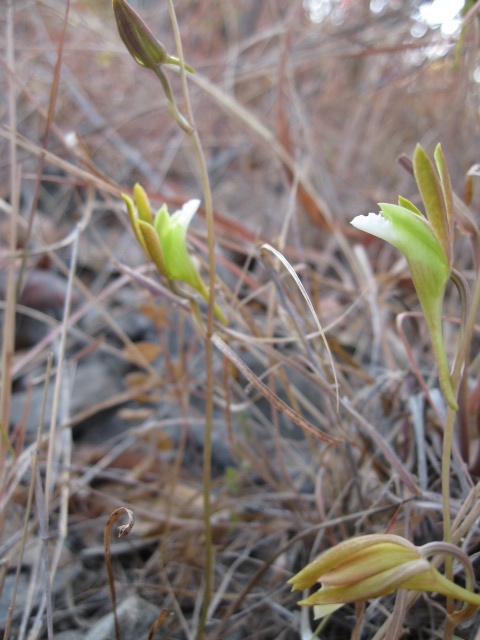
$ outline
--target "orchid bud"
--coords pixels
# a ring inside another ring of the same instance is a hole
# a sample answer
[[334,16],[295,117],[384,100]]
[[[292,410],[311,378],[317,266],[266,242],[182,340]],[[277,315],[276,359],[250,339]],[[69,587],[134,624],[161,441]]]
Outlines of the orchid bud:
[[[112,0],[115,18],[120,36],[131,55],[139,65],[154,71],[161,83],[167,99],[169,109],[176,122],[186,133],[191,134],[193,130],[191,125],[178,109],[171,88],[168,78],[162,69],[162,65],[169,64],[181,66],[181,62],[178,58],[167,53],[166,48],[155,37],[140,17],[129,5],[125,0]],[[193,69],[185,63],[184,68],[194,74]]]
[[[137,63],[141,66],[155,70],[164,64],[172,64],[180,66],[179,58],[169,55],[163,44],[157,40],[143,20],[130,6],[125,0],[112,0],[113,8],[119,34],[122,40],[130,53]],[[193,69],[185,64],[186,69],[193,73]]]
[[149,68],[154,68],[167,62],[168,56],[166,49],[155,37],[141,18],[130,6],[125,0],[113,0],[113,8],[119,34],[121,38],[131,55],[139,65]]

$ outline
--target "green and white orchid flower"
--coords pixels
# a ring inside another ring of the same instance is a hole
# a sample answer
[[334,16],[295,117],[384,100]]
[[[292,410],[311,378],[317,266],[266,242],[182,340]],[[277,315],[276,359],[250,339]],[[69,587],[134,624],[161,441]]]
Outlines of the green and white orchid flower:
[[448,172],[440,144],[434,154],[440,177],[435,174],[433,166],[422,148],[418,145],[413,158],[414,173],[426,211],[426,217],[410,202],[400,196],[398,205],[380,203],[380,214],[371,213],[355,217],[351,222],[353,226],[390,243],[402,252],[407,261],[429,332],[438,368],[440,385],[446,401],[451,408],[458,409],[457,403],[453,393],[442,331],[442,307],[446,285],[451,275],[453,250],[452,193]]
[[[173,281],[180,281],[195,289],[208,303],[209,293],[189,254],[186,241],[187,229],[200,204],[200,200],[192,199],[185,203],[181,209],[170,215],[165,203],[153,217],[148,197],[141,185],[136,184],[134,188],[135,203],[130,197],[124,194],[122,196],[126,206],[132,228],[138,241],[148,258],[152,260],[161,275],[172,285]],[[217,317],[226,324],[226,319],[216,304],[214,308]]]

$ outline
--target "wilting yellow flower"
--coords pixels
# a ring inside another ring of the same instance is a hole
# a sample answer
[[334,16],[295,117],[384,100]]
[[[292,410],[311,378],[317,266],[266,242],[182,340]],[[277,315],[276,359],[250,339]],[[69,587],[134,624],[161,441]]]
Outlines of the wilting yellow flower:
[[[140,185],[136,184],[134,188],[135,204],[129,196],[122,195],[127,207],[128,214],[133,230],[138,241],[145,253],[155,264],[160,274],[170,282],[177,280],[187,284],[198,292],[208,303],[209,293],[188,252],[186,237],[188,227],[200,204],[200,200],[193,199],[184,204],[181,209],[170,215],[165,204],[159,209],[154,219],[152,214],[149,200],[147,194]],[[226,324],[226,319],[216,304],[214,308],[217,317]]]
[[414,172],[425,207],[426,217],[410,202],[403,198],[399,198],[399,205],[380,203],[381,214],[371,213],[355,217],[350,223],[357,228],[389,242],[403,253],[407,261],[423,313],[427,324],[438,369],[440,386],[447,402],[454,409],[458,408],[452,389],[442,330],[442,306],[446,285],[450,277],[453,251],[452,194],[449,176],[440,145],[438,145],[435,154],[440,180],[435,174],[432,164],[421,147],[417,146],[413,160]]
[[292,590],[307,589],[317,583],[321,583],[321,589],[298,603],[303,606],[314,606],[315,618],[320,618],[331,613],[345,604],[358,602],[390,594],[399,589],[403,589],[437,593],[480,607],[480,596],[455,584],[446,578],[422,555],[421,550],[402,537],[390,534],[374,534],[357,537],[347,540],[326,551],[288,581],[292,586]]

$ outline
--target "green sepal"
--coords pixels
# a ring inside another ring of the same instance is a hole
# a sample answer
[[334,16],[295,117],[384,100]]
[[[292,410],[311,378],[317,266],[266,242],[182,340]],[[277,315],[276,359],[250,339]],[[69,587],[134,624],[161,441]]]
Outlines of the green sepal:
[[446,211],[443,202],[441,185],[435,173],[433,165],[425,152],[421,146],[417,145],[413,158],[413,166],[415,178],[424,204],[426,216],[432,227],[434,233],[442,247],[445,256],[449,259],[449,230]]
[[453,257],[453,211],[454,207],[453,200],[453,192],[447,164],[440,144],[438,144],[435,150],[434,155],[437,168],[440,178],[440,182],[443,195],[444,208],[446,216],[446,221],[447,239],[447,258],[451,264]]
[[456,584],[444,576],[431,565],[429,572],[420,574],[406,581],[403,587],[407,589],[433,593],[438,593],[444,596],[466,603],[472,604],[480,608],[480,595]]
[[150,204],[149,199],[147,194],[143,188],[138,182],[134,186],[134,191],[135,201],[137,209],[139,219],[144,221],[149,224],[153,224],[153,218]]
[[[119,34],[127,49],[134,59],[140,66],[154,70],[164,64],[169,64],[181,66],[180,60],[176,57],[169,54],[163,44],[156,38],[136,11],[124,0],[112,0],[113,9]],[[184,66],[186,70],[193,74],[195,69],[186,64]]]
[[161,244],[157,234],[153,226],[142,220],[138,220],[138,225],[146,250],[147,255],[151,258],[161,275],[168,278],[168,274]]
[[148,251],[139,226],[139,221],[135,209],[134,202],[130,197],[125,194],[120,194],[125,203],[127,208],[127,212],[129,217],[130,223],[133,230],[136,238],[145,253],[148,255]]
[[399,196],[398,201],[398,205],[413,212],[422,217],[424,216],[421,212],[415,205],[405,198],[401,196]]

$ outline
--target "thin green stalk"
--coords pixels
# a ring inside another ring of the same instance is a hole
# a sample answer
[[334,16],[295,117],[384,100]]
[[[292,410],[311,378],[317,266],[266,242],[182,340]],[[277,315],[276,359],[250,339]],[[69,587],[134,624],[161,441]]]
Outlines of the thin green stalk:
[[196,640],[203,638],[212,589],[213,559],[210,494],[211,490],[211,446],[213,419],[213,345],[212,341],[215,295],[214,223],[211,188],[204,154],[200,139],[195,124],[189,97],[180,32],[172,0],[167,0],[176,43],[178,57],[180,61],[180,71],[183,95],[187,119],[192,131],[186,131],[192,141],[201,176],[205,205],[208,244],[209,266],[209,294],[207,328],[205,336],[206,380],[206,406],[204,447],[203,458],[203,488],[205,543],[206,547],[205,556],[206,565],[205,572],[205,584],[202,611],[196,636]]
[[[448,406],[443,440],[442,463],[441,469],[442,477],[443,524],[443,538],[444,542],[451,542],[452,535],[451,530],[450,499],[450,468],[452,444],[456,410]],[[445,574],[448,580],[453,580],[453,565],[452,558],[447,556],[445,559]],[[444,632],[444,640],[449,640],[452,638],[454,626],[447,616]],[[447,602],[447,610],[449,614],[453,613],[454,607],[454,600],[448,597]],[[453,392],[456,398],[458,387],[452,384]]]
[[[480,273],[477,279],[474,294],[470,304],[467,287],[463,278],[459,278],[457,273],[452,273],[452,278],[460,294],[462,306],[462,319],[457,351],[451,378],[453,393],[457,395],[466,358],[467,350],[470,345],[477,311],[480,301]],[[442,464],[442,485],[444,532],[444,542],[451,542],[450,495],[450,465],[453,434],[456,411],[448,407],[443,441]]]
[[[480,275],[478,273],[472,300],[470,305],[467,287],[463,278],[452,272],[452,279],[459,291],[462,305],[462,319],[457,351],[451,377],[452,391],[456,398],[466,360],[467,350],[470,346],[477,311],[480,301]],[[443,540],[449,544],[452,540],[452,528],[450,508],[450,472],[451,456],[456,410],[448,406],[444,432],[441,470],[442,476],[443,526]],[[453,632],[456,624],[449,616],[446,621],[444,632],[444,640],[450,640],[453,636]],[[448,579],[453,580],[453,567],[452,558],[448,556],[445,559],[445,574]],[[454,603],[450,597],[447,601],[447,610],[449,614],[453,613]]]

